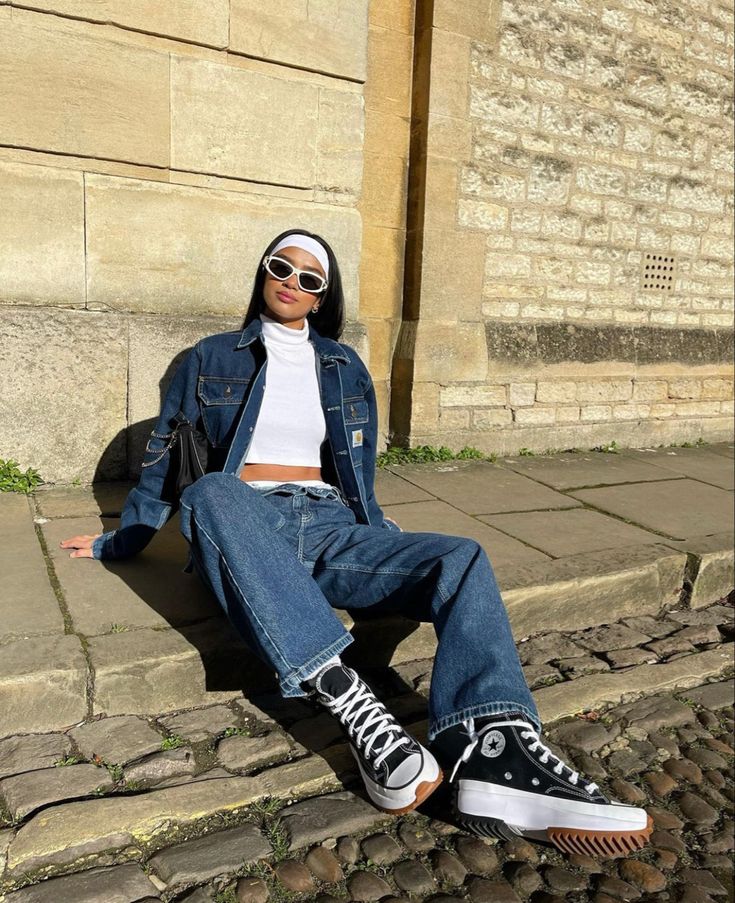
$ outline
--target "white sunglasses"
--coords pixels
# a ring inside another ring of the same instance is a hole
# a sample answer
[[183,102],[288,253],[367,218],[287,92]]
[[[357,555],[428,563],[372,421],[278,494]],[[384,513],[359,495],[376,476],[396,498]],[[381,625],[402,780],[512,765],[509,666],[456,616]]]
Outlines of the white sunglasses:
[[328,283],[326,279],[316,272],[299,269],[286,259],[273,255],[269,255],[263,261],[263,265],[266,271],[277,280],[284,281],[290,278],[293,274],[297,274],[297,283],[300,290],[312,294],[319,294],[326,290]]

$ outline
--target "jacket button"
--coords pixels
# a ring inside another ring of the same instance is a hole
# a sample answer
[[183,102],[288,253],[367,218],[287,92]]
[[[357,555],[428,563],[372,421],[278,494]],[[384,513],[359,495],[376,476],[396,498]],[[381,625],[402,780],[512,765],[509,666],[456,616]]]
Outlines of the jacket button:
[[225,388],[224,393],[224,395],[227,396],[231,395],[232,393],[231,387],[229,385]]

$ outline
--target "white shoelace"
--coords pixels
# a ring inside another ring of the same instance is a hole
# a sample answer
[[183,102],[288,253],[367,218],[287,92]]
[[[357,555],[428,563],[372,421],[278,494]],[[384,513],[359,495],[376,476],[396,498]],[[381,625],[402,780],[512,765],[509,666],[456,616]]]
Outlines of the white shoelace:
[[[541,740],[538,734],[527,721],[501,721],[489,723],[476,732],[474,726],[474,719],[469,719],[467,723],[467,734],[471,741],[465,749],[455,765],[449,780],[452,781],[459,766],[462,762],[466,762],[482,736],[487,732],[500,726],[513,726],[523,728],[520,732],[521,738],[525,740],[533,739],[533,743],[528,745],[529,752],[536,753],[540,749],[542,754],[538,756],[540,762],[545,765],[550,758],[555,759],[557,763],[552,769],[555,774],[562,776],[565,768],[570,774],[568,780],[572,785],[577,786],[580,775],[553,753]],[[587,782],[583,778],[584,790],[591,795],[599,786],[593,782]]]
[[[323,704],[340,719],[347,729],[350,736],[369,759],[371,753],[375,756],[374,767],[378,768],[391,752],[411,742],[410,738],[402,730],[393,717],[362,683],[358,680],[343,694],[333,700],[323,699]],[[377,740],[384,735],[386,739],[380,748],[373,748]],[[354,726],[360,715],[366,715],[359,727]]]

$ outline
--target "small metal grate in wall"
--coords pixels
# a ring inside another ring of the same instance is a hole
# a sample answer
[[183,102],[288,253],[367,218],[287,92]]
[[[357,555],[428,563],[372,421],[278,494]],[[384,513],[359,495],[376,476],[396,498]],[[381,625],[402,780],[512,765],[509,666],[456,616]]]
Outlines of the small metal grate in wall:
[[640,285],[643,290],[665,292],[672,291],[675,283],[676,257],[652,253],[646,253],[642,261],[640,279]]

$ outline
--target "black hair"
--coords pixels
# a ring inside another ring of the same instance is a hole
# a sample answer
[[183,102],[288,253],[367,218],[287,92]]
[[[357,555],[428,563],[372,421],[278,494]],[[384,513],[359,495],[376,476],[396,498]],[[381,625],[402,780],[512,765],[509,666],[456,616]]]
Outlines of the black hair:
[[275,237],[261,255],[254,279],[250,302],[243,325],[243,329],[265,309],[263,290],[266,275],[262,261],[282,239],[292,234],[302,234],[314,239],[323,246],[329,261],[328,286],[325,292],[319,295],[320,303],[317,311],[308,313],[307,318],[318,334],[338,341],[344,329],[344,297],[340,272],[334,252],[326,240],[319,235],[300,229],[290,229]]

